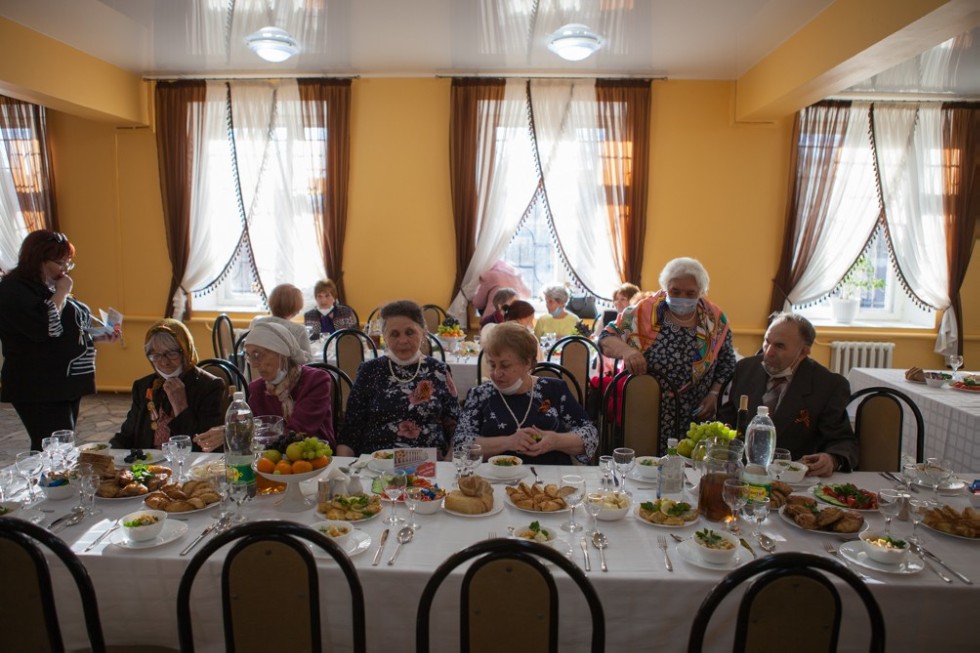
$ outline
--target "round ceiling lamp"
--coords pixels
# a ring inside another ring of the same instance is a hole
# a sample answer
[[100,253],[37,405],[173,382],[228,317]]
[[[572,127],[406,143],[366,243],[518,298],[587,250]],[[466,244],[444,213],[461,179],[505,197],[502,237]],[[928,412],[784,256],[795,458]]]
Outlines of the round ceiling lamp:
[[602,37],[583,24],[569,24],[560,28],[550,36],[548,44],[549,49],[563,59],[570,61],[580,61],[586,59],[601,48],[604,42]]
[[288,32],[283,29],[271,26],[262,28],[249,36],[245,39],[246,45],[258,56],[269,63],[282,63],[299,52],[299,48],[295,40]]

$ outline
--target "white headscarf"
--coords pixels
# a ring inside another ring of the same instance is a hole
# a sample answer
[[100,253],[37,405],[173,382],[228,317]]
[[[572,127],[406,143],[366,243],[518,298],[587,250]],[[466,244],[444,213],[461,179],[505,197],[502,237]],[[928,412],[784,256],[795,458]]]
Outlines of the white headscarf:
[[287,357],[296,366],[302,366],[307,360],[307,355],[301,348],[290,331],[283,326],[269,321],[264,320],[255,323],[246,337],[245,344],[261,347]]

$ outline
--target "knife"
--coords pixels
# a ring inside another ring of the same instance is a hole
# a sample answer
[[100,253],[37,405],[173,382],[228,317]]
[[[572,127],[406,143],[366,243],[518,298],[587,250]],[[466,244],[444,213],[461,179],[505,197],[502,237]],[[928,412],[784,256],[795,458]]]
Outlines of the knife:
[[917,545],[918,550],[937,563],[965,583],[972,585],[973,581],[961,573],[951,567],[935,554],[927,550],[922,545]]
[[911,544],[913,553],[917,554],[923,562],[924,565],[928,567],[946,583],[952,583],[952,579],[945,575],[942,570],[935,565],[923,552],[918,546]]
[[753,559],[757,559],[757,555],[751,546],[743,537],[739,539],[740,544],[750,552],[753,557]]
[[104,532],[95,540],[84,549],[82,553],[87,552],[96,546],[111,533],[115,531],[120,525],[117,520],[111,527]]
[[372,562],[372,566],[376,566],[379,564],[386,541],[389,535],[390,529],[386,528],[381,534],[379,546],[377,551],[374,557]]
[[217,524],[216,523],[207,526],[192,542],[179,553],[180,556],[185,556],[202,540],[215,528]]
[[591,566],[587,543],[585,538],[583,537],[580,541],[581,548],[583,552],[584,560],[584,566],[586,572],[591,571]]

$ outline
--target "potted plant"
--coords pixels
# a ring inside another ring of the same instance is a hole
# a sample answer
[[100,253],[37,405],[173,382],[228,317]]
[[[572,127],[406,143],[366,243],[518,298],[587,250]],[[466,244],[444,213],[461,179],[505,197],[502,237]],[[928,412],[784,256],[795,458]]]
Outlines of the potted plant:
[[838,290],[838,295],[831,298],[831,304],[835,321],[842,324],[851,324],[854,320],[859,309],[862,298],[866,295],[870,296],[875,290],[884,288],[885,281],[877,276],[874,266],[871,261],[866,255],[861,255],[844,278]]

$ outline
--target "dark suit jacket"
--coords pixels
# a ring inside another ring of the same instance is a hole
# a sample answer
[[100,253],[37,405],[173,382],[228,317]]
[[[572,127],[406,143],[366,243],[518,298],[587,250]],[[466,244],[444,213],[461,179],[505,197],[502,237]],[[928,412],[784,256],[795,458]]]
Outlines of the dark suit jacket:
[[[804,455],[822,452],[833,454],[842,459],[842,470],[849,471],[855,469],[858,463],[859,446],[846,411],[850,393],[849,382],[842,376],[833,372],[807,357],[802,361],[784,392],[782,400],[772,418],[777,432],[777,446],[789,449],[796,460]],[[747,394],[749,398],[749,415],[754,416],[765,392],[768,376],[762,365],[762,355],[742,359],[736,366],[728,402],[720,409],[718,419],[729,424],[735,424],[739,397]]]

